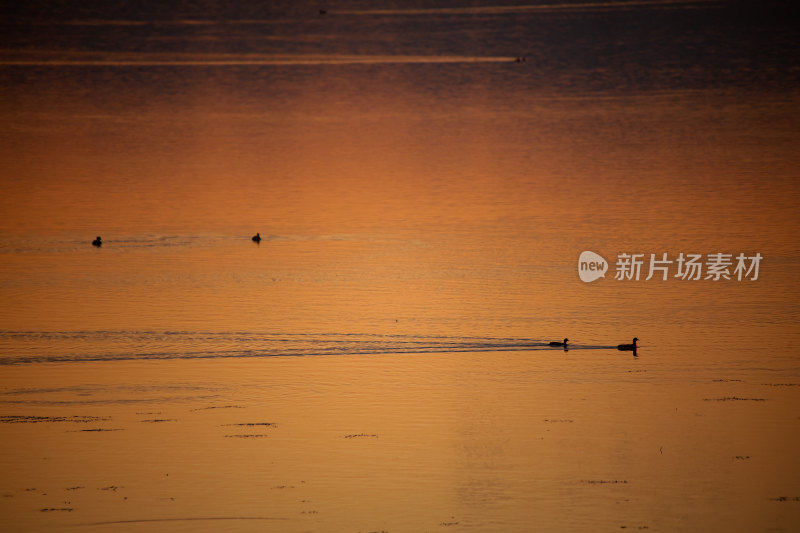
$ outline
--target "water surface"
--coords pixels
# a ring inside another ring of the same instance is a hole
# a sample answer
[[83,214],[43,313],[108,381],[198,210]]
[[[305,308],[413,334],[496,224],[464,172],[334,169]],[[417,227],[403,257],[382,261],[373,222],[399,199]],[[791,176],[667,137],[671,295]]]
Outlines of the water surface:
[[[284,3],[125,8],[96,3],[55,7],[36,3],[5,9],[0,60],[2,187],[0,199],[0,431],[0,501],[9,531],[91,530],[380,531],[793,530],[800,522],[798,317],[798,151],[797,34],[786,6],[714,2],[660,2],[520,4],[464,3]],[[758,280],[614,280],[619,253],[762,255]],[[580,282],[577,258],[583,250],[596,251],[612,263],[604,280]],[[636,336],[642,343],[637,357],[614,348]],[[574,344],[568,352],[546,344],[566,337]]]

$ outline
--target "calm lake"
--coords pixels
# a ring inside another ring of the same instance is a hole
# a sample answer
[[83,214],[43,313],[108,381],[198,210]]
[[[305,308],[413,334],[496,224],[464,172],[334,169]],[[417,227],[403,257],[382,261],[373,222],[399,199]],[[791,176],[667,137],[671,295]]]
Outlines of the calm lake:
[[[0,435],[0,531],[443,531],[793,531],[800,528],[800,286],[795,272],[800,261],[800,103],[797,30],[789,3],[666,1],[520,3],[516,2],[192,2],[107,5],[94,2],[39,2],[0,8]],[[578,259],[585,250],[599,255],[605,277],[584,283]],[[637,352],[616,349],[638,337]],[[690,256],[701,270],[686,276]],[[548,346],[569,337],[568,349]]]

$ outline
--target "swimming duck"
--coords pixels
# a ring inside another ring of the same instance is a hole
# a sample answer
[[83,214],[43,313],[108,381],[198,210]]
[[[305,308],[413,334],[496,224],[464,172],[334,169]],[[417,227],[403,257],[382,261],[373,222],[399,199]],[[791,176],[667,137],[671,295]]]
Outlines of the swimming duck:
[[550,341],[549,346],[567,347],[568,339],[566,338],[562,341],[564,342],[554,341]]
[[92,241],[92,245],[96,247],[101,247],[102,245],[101,237],[99,236],[98,235],[94,241]]
[[638,340],[639,339],[635,337],[632,344],[621,344],[617,346],[617,349],[621,351],[632,351],[635,353],[637,350],[637,346],[636,344]]
[[257,233],[256,235],[252,237],[252,241],[258,243],[262,240],[260,236],[260,233]]

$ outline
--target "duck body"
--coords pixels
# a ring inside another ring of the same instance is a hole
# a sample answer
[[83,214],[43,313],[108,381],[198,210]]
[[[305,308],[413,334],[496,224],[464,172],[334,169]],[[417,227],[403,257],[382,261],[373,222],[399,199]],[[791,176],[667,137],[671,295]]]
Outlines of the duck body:
[[101,247],[102,245],[102,241],[100,236],[97,236],[95,240],[93,242],[92,240],[92,245],[96,247]]
[[633,338],[632,344],[621,344],[617,346],[617,349],[621,351],[631,351],[636,352],[637,350],[637,344],[638,338]]
[[549,342],[549,346],[560,347],[567,347],[568,341],[567,337],[562,341],[564,342],[554,341]]

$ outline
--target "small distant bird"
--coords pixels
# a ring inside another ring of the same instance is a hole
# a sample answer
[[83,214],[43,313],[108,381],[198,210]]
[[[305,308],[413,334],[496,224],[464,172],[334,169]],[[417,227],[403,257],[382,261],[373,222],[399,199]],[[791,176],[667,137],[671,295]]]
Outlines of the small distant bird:
[[634,336],[632,344],[621,344],[617,346],[617,349],[621,351],[633,351],[635,355],[637,348],[637,344],[636,344],[639,339],[635,337]]
[[102,241],[100,236],[97,236],[95,240],[93,242],[92,240],[92,245],[96,247],[101,247],[102,245]]
[[549,346],[560,347],[567,347],[568,341],[567,337],[562,341],[564,342],[554,341],[549,342]]
[[252,237],[252,241],[258,243],[263,239],[260,237],[260,233],[257,233],[256,235]]

